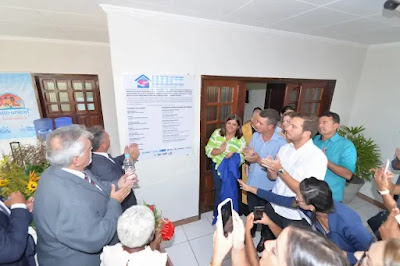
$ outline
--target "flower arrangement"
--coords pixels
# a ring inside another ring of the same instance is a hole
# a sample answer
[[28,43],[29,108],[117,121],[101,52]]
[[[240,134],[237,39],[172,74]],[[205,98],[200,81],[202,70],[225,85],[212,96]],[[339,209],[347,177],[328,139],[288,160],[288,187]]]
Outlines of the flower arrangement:
[[0,162],[0,195],[6,199],[12,192],[19,191],[27,198],[33,196],[37,188],[41,173],[46,169],[49,165],[45,157],[45,148],[44,143],[39,142],[35,145],[25,145],[14,150],[11,155],[4,155]]
[[168,241],[173,238],[175,228],[173,224],[169,219],[165,218],[162,217],[161,212],[158,211],[155,205],[151,205],[146,203],[144,203],[144,205],[150,208],[154,215],[155,219],[155,227],[156,233],[161,233],[162,239],[164,241]]

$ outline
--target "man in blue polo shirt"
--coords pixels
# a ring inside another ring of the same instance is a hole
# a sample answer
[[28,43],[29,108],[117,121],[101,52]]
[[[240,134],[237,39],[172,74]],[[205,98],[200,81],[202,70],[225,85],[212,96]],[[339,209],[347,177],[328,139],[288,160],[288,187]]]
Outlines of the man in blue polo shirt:
[[333,198],[338,201],[342,201],[346,180],[350,180],[352,177],[356,167],[357,155],[356,149],[353,143],[349,140],[339,135],[337,131],[340,125],[340,119],[339,115],[333,112],[324,112],[319,119],[319,133],[322,135],[318,135],[313,138],[314,144],[323,150],[328,159],[328,169],[325,176],[325,180],[328,184],[331,190],[332,190]]
[[[276,125],[280,118],[279,113],[273,109],[266,109],[261,111],[255,125],[256,131],[252,137],[248,148],[244,149],[243,153],[246,159],[250,164],[247,184],[264,190],[271,190],[275,184],[275,180],[270,180],[268,176],[269,174],[266,168],[261,165],[262,160],[269,156],[275,157],[281,147],[288,142],[275,131]],[[266,201],[250,193],[247,193],[249,210],[252,212],[255,206],[266,206]],[[257,248],[261,252],[264,247],[265,240],[271,238],[272,234],[267,226],[262,226],[260,243]],[[254,235],[257,225],[255,225],[252,230],[252,235]]]

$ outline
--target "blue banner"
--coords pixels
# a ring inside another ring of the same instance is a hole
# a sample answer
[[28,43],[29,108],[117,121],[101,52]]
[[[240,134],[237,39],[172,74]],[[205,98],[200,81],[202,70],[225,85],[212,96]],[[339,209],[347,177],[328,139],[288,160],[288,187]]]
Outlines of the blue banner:
[[33,121],[40,118],[36,97],[32,82],[31,75],[28,73],[0,73],[0,139],[27,138],[32,138],[36,137],[36,134]]

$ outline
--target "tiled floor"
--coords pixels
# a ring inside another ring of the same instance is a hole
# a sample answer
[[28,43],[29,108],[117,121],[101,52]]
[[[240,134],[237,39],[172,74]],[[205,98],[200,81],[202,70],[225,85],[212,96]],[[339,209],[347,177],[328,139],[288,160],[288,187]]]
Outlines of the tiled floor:
[[[212,220],[212,212],[203,213],[200,220],[186,225],[176,227],[174,238],[170,241],[165,243],[166,250],[174,266],[208,266],[212,255],[213,235],[214,229],[211,224]],[[352,202],[347,205],[359,214],[366,228],[370,231],[370,229],[366,221],[381,210],[381,209],[357,197]],[[224,261],[223,266],[231,265],[230,255]],[[258,243],[260,236],[259,230],[253,242]],[[245,222],[245,217],[242,216],[243,221]]]

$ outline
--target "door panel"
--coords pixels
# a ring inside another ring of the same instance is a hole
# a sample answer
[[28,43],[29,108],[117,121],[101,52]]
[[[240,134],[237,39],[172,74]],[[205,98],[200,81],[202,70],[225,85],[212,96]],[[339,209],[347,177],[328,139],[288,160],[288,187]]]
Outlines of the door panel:
[[73,123],[85,125],[87,127],[98,125],[103,126],[103,122],[101,106],[100,93],[98,85],[98,77],[95,75],[78,75],[46,74],[36,74],[34,77],[40,100],[43,117],[52,119],[60,117],[67,116],[72,118]]
[[205,154],[204,148],[206,145],[210,136],[215,129],[221,127],[224,123],[225,118],[230,115],[235,113],[243,118],[244,110],[246,88],[245,87],[245,83],[238,81],[203,79],[202,84],[201,107],[201,144],[200,167],[200,212],[212,211],[214,199],[214,188],[211,173],[211,161]]

